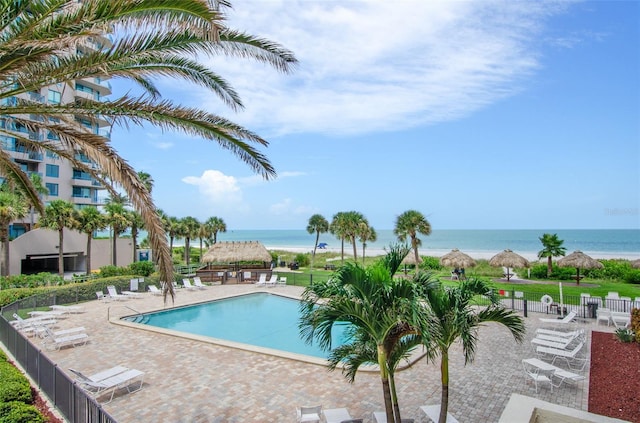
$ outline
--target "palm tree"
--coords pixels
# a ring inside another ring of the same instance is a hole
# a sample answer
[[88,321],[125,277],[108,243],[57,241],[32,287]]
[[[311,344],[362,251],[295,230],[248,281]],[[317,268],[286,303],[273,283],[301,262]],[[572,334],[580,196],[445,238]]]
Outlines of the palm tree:
[[558,256],[565,256],[566,252],[566,248],[562,247],[563,241],[558,238],[557,234],[551,234],[545,233],[542,237],[538,237],[543,246],[542,250],[538,252],[538,258],[542,258],[547,257],[547,277],[550,277],[553,270],[552,263],[552,258]]
[[309,234],[316,233],[316,238],[313,251],[312,258],[315,257],[317,247],[319,239],[320,233],[326,233],[329,229],[329,223],[325,217],[319,214],[313,214],[309,219],[308,224],[306,229]]
[[354,260],[358,261],[357,260],[357,247],[356,240],[359,234],[361,224],[363,223],[368,226],[368,223],[365,217],[360,213],[356,211],[349,211],[344,214],[343,221],[343,229],[345,237],[350,240],[351,245],[352,244]]
[[[196,61],[196,57],[220,55],[258,60],[286,73],[298,63],[293,54],[276,43],[225,27],[223,8],[231,6],[228,2],[200,0],[177,0],[167,4],[149,0],[131,1],[94,0],[90,1],[55,0],[51,2],[27,0],[3,2],[0,47],[0,116],[11,116],[37,134],[50,133],[55,142],[43,141],[0,127],[0,135],[10,136],[30,151],[48,151],[72,163],[74,167],[87,172],[106,186],[106,178],[124,189],[145,222],[151,244],[159,259],[161,279],[169,280],[173,272],[171,256],[152,198],[131,166],[117,153],[108,140],[75,122],[76,117],[91,119],[98,115],[118,126],[151,124],[162,129],[175,129],[216,143],[250,166],[252,170],[267,179],[275,176],[275,171],[265,155],[257,149],[269,143],[256,134],[222,117],[194,108],[177,105],[161,96],[153,77],[162,76],[194,83],[214,93],[234,111],[243,107],[240,97],[221,76]],[[84,99],[57,104],[29,100],[29,92],[39,93],[50,86],[73,84],[76,80],[106,77],[123,78],[134,83],[143,92],[139,95],[126,94],[104,101]],[[7,155],[1,155],[0,164],[3,175],[25,191],[41,214],[44,208],[25,172]],[[76,46],[104,39],[105,31],[116,31],[117,41],[114,45],[88,52],[76,50]],[[78,151],[98,166],[94,167],[75,158]]]
[[137,256],[136,254],[138,245],[137,240],[138,235],[140,230],[144,228],[144,222],[140,214],[134,210],[130,210],[132,211],[128,211],[128,215],[129,225],[131,229],[131,233],[133,248],[133,262],[137,262]]
[[330,369],[334,369],[338,362],[345,362],[350,370],[346,374],[351,381],[360,364],[372,361],[379,366],[380,376],[388,422],[400,421],[399,407],[392,391],[394,371],[402,351],[407,352],[401,341],[409,336],[423,335],[428,319],[422,304],[421,289],[413,281],[404,279],[393,280],[394,275],[408,249],[394,245],[386,256],[371,267],[365,268],[354,262],[348,262],[337,270],[331,280],[314,284],[304,289],[299,326],[302,338],[309,342],[317,341],[321,348],[328,350],[332,348],[332,332],[335,324],[350,323],[353,342],[349,345],[332,350]]
[[226,224],[222,218],[213,216],[209,218],[204,224],[209,228],[211,235],[213,239],[213,244],[217,243],[217,236],[218,232],[226,232],[227,228]]
[[95,207],[84,207],[76,213],[75,221],[76,223],[75,229],[87,235],[87,245],[86,249],[87,253],[86,264],[86,273],[88,276],[91,272],[91,249],[93,236],[94,232],[105,229],[107,226],[106,220],[103,214]]
[[154,183],[154,179],[152,177],[149,173],[142,171],[138,171],[137,173],[138,177],[149,193],[151,193],[153,188]]
[[182,230],[182,234],[185,239],[185,261],[186,265],[190,265],[190,240],[198,237],[199,230],[200,226],[200,222],[196,218],[188,216],[180,220]]
[[9,276],[9,261],[10,257],[9,246],[9,227],[13,221],[24,218],[27,214],[27,204],[24,198],[17,193],[8,190],[3,186],[0,190],[0,242],[2,246],[3,253],[2,257],[1,276]]
[[63,200],[52,200],[45,208],[45,212],[40,218],[38,225],[41,227],[58,231],[59,238],[58,265],[58,272],[61,277],[64,277],[63,229],[66,228],[76,228],[74,205],[70,202]]
[[408,235],[411,240],[411,246],[414,252],[415,262],[419,264],[420,260],[418,248],[421,244],[421,240],[417,236],[418,232],[425,235],[430,235],[432,230],[429,222],[421,213],[415,210],[408,210],[397,217],[394,232],[397,236],[399,241],[405,242]]
[[[502,306],[494,289],[484,281],[473,278],[464,281],[452,287],[445,287],[438,283],[434,282],[429,273],[421,272],[415,277],[417,284],[429,287],[423,292],[431,311],[431,320],[429,327],[431,336],[428,347],[438,351],[441,359],[441,377],[442,387],[439,423],[445,423],[448,409],[449,387],[449,348],[460,338],[465,358],[465,364],[473,361],[475,357],[476,346],[478,338],[477,331],[484,322],[494,322],[504,325],[511,333],[517,342],[521,342],[524,338],[525,328],[522,318],[512,311],[506,309]],[[477,308],[473,298],[477,295],[483,295],[490,299],[490,305],[481,309]]]
[[345,237],[344,226],[344,218],[345,212],[337,212],[333,217],[329,227],[329,232],[338,238],[341,242],[341,264],[344,264],[344,241]]
[[130,219],[129,212],[121,202],[111,202],[104,205],[104,207],[107,214],[106,219],[113,233],[112,254],[112,265],[117,266],[117,244],[118,236],[125,232],[130,225]]
[[377,239],[377,234],[374,228],[368,224],[369,223],[365,220],[359,223],[358,234],[359,239],[362,243],[362,260],[364,266],[365,258],[365,252],[367,241],[375,242]]
[[[41,199],[43,195],[48,195],[49,191],[43,183],[43,180],[40,174],[34,172],[29,175],[32,184],[37,194],[39,199]],[[29,201],[29,205],[30,209],[29,211],[30,217],[30,229],[34,228],[34,221],[35,209],[37,205]]]

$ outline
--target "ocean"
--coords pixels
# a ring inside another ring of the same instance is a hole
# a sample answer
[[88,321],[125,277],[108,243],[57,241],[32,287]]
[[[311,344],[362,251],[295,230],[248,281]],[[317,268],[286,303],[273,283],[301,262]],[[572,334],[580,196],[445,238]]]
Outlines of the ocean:
[[[596,258],[608,259],[613,258],[640,259],[640,230],[631,229],[613,230],[559,230],[433,230],[431,236],[418,235],[422,242],[419,252],[424,256],[441,256],[456,248],[476,258],[489,258],[505,249],[509,249],[531,260],[537,259],[537,253],[543,248],[539,238],[545,233],[557,234],[568,253],[579,250]],[[268,249],[278,249],[297,252],[306,252],[314,250],[315,234],[310,234],[304,230],[232,230],[218,234],[218,241],[259,241]],[[366,252],[367,256],[384,254],[385,247],[398,241],[392,230],[379,230],[377,241],[367,243]],[[326,249],[318,252],[326,251],[340,252],[340,240],[328,233],[320,234],[319,242],[328,244]],[[352,253],[352,246],[345,241],[345,253]],[[362,255],[362,242],[357,242],[358,255]]]

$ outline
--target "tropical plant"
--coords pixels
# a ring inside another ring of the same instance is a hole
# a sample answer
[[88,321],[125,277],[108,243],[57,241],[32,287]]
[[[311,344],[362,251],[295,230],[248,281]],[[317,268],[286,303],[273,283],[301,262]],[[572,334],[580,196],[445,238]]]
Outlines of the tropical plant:
[[429,222],[419,211],[413,210],[407,210],[397,217],[394,229],[394,233],[398,238],[399,241],[406,242],[407,237],[410,237],[411,244],[414,254],[415,262],[420,264],[420,257],[418,252],[418,248],[421,244],[421,240],[417,236],[418,232],[425,235],[430,235],[432,230]]
[[199,231],[201,225],[199,221],[195,218],[191,216],[187,216],[180,220],[181,233],[185,240],[185,257],[184,255],[185,262],[188,266],[190,263],[190,240],[198,237]]
[[557,234],[551,234],[545,233],[539,239],[543,245],[543,249],[538,252],[538,258],[547,258],[547,279],[551,276],[553,270],[552,261],[553,257],[560,256],[564,256],[566,253],[566,248],[562,247],[563,241],[558,238]]
[[[144,220],[155,255],[159,260],[161,277],[169,281],[173,276],[171,253],[151,196],[132,167],[118,154],[107,139],[76,123],[77,117],[94,121],[97,116],[119,126],[150,124],[160,128],[178,130],[200,138],[217,142],[265,178],[274,177],[275,171],[268,160],[256,147],[268,146],[268,142],[256,134],[226,119],[199,109],[181,106],[161,97],[152,77],[159,76],[185,80],[211,91],[234,110],[243,107],[239,96],[225,80],[193,58],[218,55],[254,59],[287,73],[297,62],[293,54],[276,43],[227,28],[220,8],[231,7],[227,1],[185,0],[159,3],[153,0],[94,0],[81,2],[69,0],[33,0],[17,1],[5,0],[1,2],[0,43],[0,116],[10,116],[14,122],[28,128],[30,133],[51,135],[44,141],[9,129],[2,125],[0,135],[12,137],[29,151],[47,151],[71,162],[74,167],[86,172],[107,187],[106,179],[123,188]],[[142,95],[127,94],[105,101],[84,98],[62,103],[32,100],[29,93],[39,94],[53,85],[66,86],[78,80],[118,76],[132,82],[142,91]],[[31,182],[24,171],[7,155],[0,155],[0,172],[22,188],[41,214],[43,207]],[[96,40],[105,40],[105,47],[88,51],[75,46],[86,44],[97,45]],[[106,40],[105,32],[117,34],[113,45]],[[93,162],[89,164],[76,158],[78,152]]]
[[220,232],[226,232],[227,230],[226,224],[222,218],[213,216],[213,217],[208,218],[204,224],[208,229],[210,236],[208,237],[211,241],[211,244],[209,246],[217,243],[217,234]]
[[17,193],[7,190],[4,186],[0,190],[0,243],[2,244],[3,256],[2,254],[1,276],[9,276],[10,253],[9,248],[9,227],[13,221],[25,217],[27,213],[27,204],[22,196]]
[[137,173],[138,177],[149,193],[151,193],[155,182],[151,175],[149,173],[142,171],[138,171]]
[[85,207],[78,211],[77,211],[75,219],[76,224],[75,229],[87,235],[87,245],[86,250],[87,254],[86,263],[86,273],[88,276],[91,272],[91,249],[93,236],[94,232],[105,229],[107,226],[106,220],[103,214],[95,207]]
[[375,242],[377,239],[377,234],[375,230],[365,219],[359,223],[358,230],[358,237],[362,244],[362,261],[364,266],[365,258],[365,252],[367,244],[367,241]]
[[[355,262],[349,262],[339,268],[329,281],[316,283],[306,288],[302,296],[301,314],[299,326],[303,339],[310,343],[317,341],[319,346],[325,350],[332,350],[332,333],[337,325],[349,324],[348,331],[350,342],[331,351],[329,368],[334,369],[339,362],[345,363],[345,376],[352,382],[360,365],[373,362],[379,366],[380,376],[388,422],[400,422],[400,411],[395,390],[394,372],[400,360],[416,345],[414,337],[425,336],[424,329],[428,321],[422,301],[421,288],[410,280],[393,277],[408,249],[398,246],[392,246],[388,254],[367,269]],[[427,344],[423,338],[416,338]]]
[[338,238],[341,242],[341,263],[344,264],[344,242],[346,235],[346,218],[345,220],[346,212],[337,212],[333,217],[329,227],[329,232]]
[[[44,184],[42,177],[39,173],[33,172],[29,176],[35,190],[38,195],[38,198],[41,199],[43,195],[48,195],[49,191]],[[35,210],[37,205],[27,199],[29,208],[30,220],[30,228],[33,228],[35,221]]]
[[111,229],[113,237],[112,250],[112,265],[117,266],[117,244],[118,236],[124,233],[130,225],[130,219],[129,212],[121,202],[117,202],[108,202],[104,207],[106,214],[106,219]]
[[64,238],[63,233],[64,228],[75,228],[77,225],[75,221],[75,212],[73,204],[65,200],[52,200],[45,208],[44,214],[40,218],[38,225],[41,227],[58,231],[59,244],[58,253],[58,272],[60,276],[64,276],[64,263],[63,242]]
[[138,246],[137,239],[140,229],[144,229],[144,222],[140,214],[134,210],[129,210],[128,215],[129,226],[131,229],[131,235],[133,247],[133,262],[137,261],[137,250]]
[[[453,287],[445,287],[439,283],[435,284],[429,273],[421,271],[415,278],[419,285],[426,287],[424,294],[431,312],[429,348],[437,351],[440,355],[441,381],[442,385],[439,423],[445,423],[448,409],[449,387],[449,350],[452,344],[459,340],[461,341],[466,364],[474,361],[478,336],[477,332],[481,324],[485,322],[494,322],[504,325],[511,333],[517,342],[522,342],[526,330],[522,318],[513,311],[505,309],[499,301],[499,297],[489,284],[479,279],[473,278],[463,281]],[[479,309],[473,299],[477,295],[485,295],[490,301],[490,305]]]
[[329,223],[325,217],[319,214],[313,214],[309,219],[306,229],[309,234],[315,233],[316,235],[312,257],[315,257],[316,252],[320,234],[325,233],[329,230]]

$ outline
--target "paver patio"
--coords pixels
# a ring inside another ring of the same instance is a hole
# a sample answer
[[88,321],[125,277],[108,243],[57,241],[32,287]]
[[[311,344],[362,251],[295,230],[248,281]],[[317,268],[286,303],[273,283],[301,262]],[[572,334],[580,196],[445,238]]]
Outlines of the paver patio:
[[[339,371],[329,372],[322,366],[114,324],[107,320],[127,315],[194,303],[249,292],[264,291],[299,296],[303,289],[298,287],[257,288],[251,285],[222,285],[196,291],[178,290],[175,303],[164,305],[162,297],[144,294],[142,299],[103,303],[97,300],[86,303],[86,313],[70,315],[60,327],[85,326],[92,340],[86,345],[46,353],[63,369],[74,368],[90,374],[119,364],[146,372],[144,389],[132,394],[117,393],[113,401],[103,407],[119,422],[295,422],[295,406],[321,404],[326,408],[346,407],[352,416],[372,422],[372,412],[384,409],[380,381],[377,373],[358,373],[354,384],[349,384]],[[588,365],[585,371],[586,380],[574,386],[565,385],[551,393],[547,386],[540,387],[536,394],[532,383],[525,381],[521,359],[535,356],[530,340],[540,323],[540,314],[532,313],[525,319],[527,330],[525,343],[517,344],[505,328],[492,324],[481,328],[475,362],[465,366],[460,346],[455,344],[450,353],[450,396],[449,411],[461,422],[497,422],[512,392],[586,411],[588,398]],[[440,380],[439,361],[435,364],[423,359],[396,375],[399,402],[404,418],[423,419],[419,406],[440,403]],[[575,324],[588,330],[590,346],[590,329],[595,328],[595,322]],[[601,325],[598,330],[613,331]],[[268,325],[268,321],[255,324]]]

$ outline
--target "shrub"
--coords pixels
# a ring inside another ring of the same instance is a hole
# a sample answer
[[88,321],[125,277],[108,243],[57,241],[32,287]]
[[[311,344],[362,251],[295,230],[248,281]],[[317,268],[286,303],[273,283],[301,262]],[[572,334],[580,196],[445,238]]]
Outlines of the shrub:
[[633,342],[635,340],[635,336],[633,331],[629,329],[622,328],[618,328],[615,333],[616,337],[622,342],[627,343]]
[[0,403],[0,423],[43,423],[46,421],[43,415],[32,405],[17,401],[13,401],[5,403]]
[[295,255],[294,261],[298,263],[299,266],[303,267],[307,267],[310,263],[310,259],[308,254],[303,253],[299,253]]
[[155,270],[155,267],[153,263],[149,261],[142,261],[140,262],[134,262],[129,265],[129,274],[136,275],[146,277],[150,276]]
[[7,362],[5,362],[0,370],[0,380],[3,380],[0,384],[0,402],[20,401],[26,403],[32,403],[32,394],[30,385],[28,381],[17,369]]
[[640,343],[640,309],[638,308],[634,308],[631,312],[631,322],[630,326],[632,331],[635,333],[637,342]]
[[444,267],[440,264],[438,257],[426,256],[420,258],[423,260],[421,264],[420,262],[419,268],[425,270],[440,270]]
[[632,269],[630,270],[629,270],[625,273],[624,278],[625,282],[633,284],[640,284],[640,270],[636,269]]

